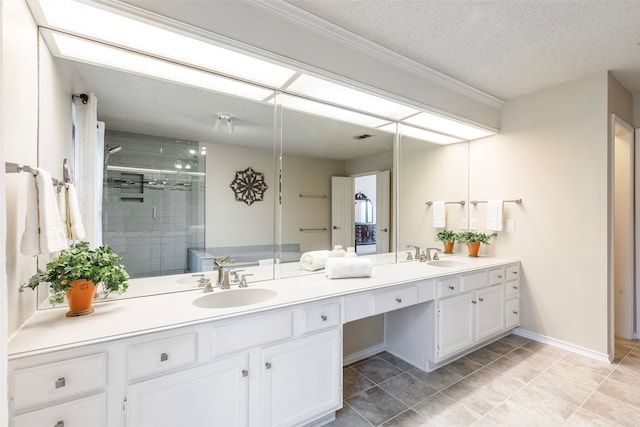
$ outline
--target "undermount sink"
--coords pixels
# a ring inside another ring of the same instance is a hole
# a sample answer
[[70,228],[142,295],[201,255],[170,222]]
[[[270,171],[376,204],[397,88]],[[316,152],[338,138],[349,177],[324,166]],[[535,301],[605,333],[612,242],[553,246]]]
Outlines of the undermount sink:
[[236,289],[221,291],[217,290],[213,293],[207,294],[198,298],[193,301],[194,306],[202,308],[229,308],[255,304],[266,301],[276,296],[277,292],[269,289],[255,288],[244,288],[242,289]]
[[461,261],[445,260],[433,260],[435,261],[430,261],[426,263],[429,265],[438,267],[453,268],[462,268],[467,267],[470,265],[469,264]]

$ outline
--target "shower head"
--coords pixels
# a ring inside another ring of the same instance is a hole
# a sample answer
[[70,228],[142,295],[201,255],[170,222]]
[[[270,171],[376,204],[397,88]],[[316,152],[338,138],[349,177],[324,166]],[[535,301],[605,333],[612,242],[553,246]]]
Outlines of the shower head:
[[111,147],[107,145],[106,148],[107,154],[111,154],[116,153],[122,150],[122,147],[120,146]]

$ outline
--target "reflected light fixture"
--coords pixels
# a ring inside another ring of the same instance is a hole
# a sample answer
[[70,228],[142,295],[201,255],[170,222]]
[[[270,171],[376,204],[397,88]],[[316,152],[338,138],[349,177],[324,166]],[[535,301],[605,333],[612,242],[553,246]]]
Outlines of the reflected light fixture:
[[[442,145],[457,143],[465,141],[462,139],[456,138],[438,133],[415,127],[402,124],[399,124],[399,129],[400,135],[426,141]],[[395,123],[391,123],[391,124],[379,127],[380,130],[392,133],[396,133],[396,128]]]
[[219,131],[221,127],[221,124],[226,124],[227,133],[229,134],[233,133],[233,118],[230,113],[218,113],[213,127],[214,131]]
[[449,118],[428,112],[422,112],[401,121],[404,123],[435,131],[456,137],[465,140],[472,140],[496,134],[494,132]]

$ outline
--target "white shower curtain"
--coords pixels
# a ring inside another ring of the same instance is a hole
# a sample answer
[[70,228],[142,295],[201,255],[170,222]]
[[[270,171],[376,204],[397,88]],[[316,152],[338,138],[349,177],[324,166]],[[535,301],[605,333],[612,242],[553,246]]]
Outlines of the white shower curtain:
[[97,122],[97,98],[90,92],[86,105],[82,103],[82,99],[74,98],[75,113],[74,164],[74,183],[77,189],[80,211],[84,224],[87,240],[93,248],[102,245],[102,197],[104,142],[104,123]]

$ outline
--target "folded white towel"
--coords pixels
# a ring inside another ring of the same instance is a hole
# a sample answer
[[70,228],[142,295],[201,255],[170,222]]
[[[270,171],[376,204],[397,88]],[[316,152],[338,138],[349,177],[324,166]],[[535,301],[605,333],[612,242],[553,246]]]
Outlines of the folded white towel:
[[432,226],[435,228],[446,228],[446,207],[444,201],[437,201],[433,203],[432,207],[433,211],[433,217]]
[[36,186],[38,194],[39,241],[41,254],[47,254],[65,249],[69,246],[63,228],[58,210],[57,198],[51,177],[48,172],[42,169],[37,169],[36,182]]
[[503,200],[494,199],[492,200],[488,200],[487,205],[487,220],[486,227],[488,231],[502,231],[503,227]]
[[26,204],[25,227],[22,237],[20,249],[22,254],[34,256],[40,254],[38,214],[38,197],[35,179],[35,175],[27,174],[26,193]]
[[332,257],[327,260],[325,267],[326,274],[329,279],[349,278],[366,277],[370,277],[372,273],[372,263],[371,259],[363,257]]
[[62,188],[63,189],[58,189],[57,196],[58,210],[63,230],[67,239],[70,239],[70,233],[68,220],[67,215],[67,196],[66,189]]
[[316,251],[305,252],[301,255],[300,262],[300,269],[310,271],[314,271],[319,270],[325,268],[325,264],[329,256],[330,250],[320,250]]
[[67,220],[69,231],[69,238],[72,240],[83,240],[86,236],[85,229],[82,222],[76,190],[74,184],[67,184],[66,194],[67,210]]

